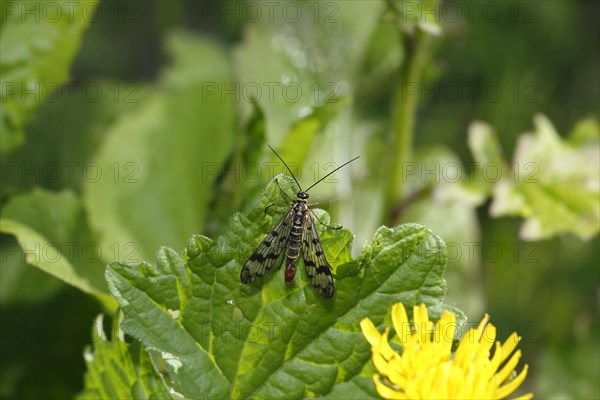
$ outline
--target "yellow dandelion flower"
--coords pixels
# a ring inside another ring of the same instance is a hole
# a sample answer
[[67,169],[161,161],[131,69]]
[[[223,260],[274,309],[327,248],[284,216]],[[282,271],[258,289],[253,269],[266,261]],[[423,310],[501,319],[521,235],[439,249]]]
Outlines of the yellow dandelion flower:
[[[415,306],[413,316],[414,324],[410,324],[403,303],[397,303],[392,308],[392,320],[398,339],[402,346],[402,355],[395,351],[388,342],[389,327],[381,335],[368,317],[361,321],[361,328],[365,337],[372,347],[372,361],[378,372],[373,378],[377,391],[382,398],[393,399],[504,399],[518,388],[527,375],[528,368],[526,364],[520,373],[514,377],[514,372],[521,356],[521,350],[515,350],[520,339],[514,332],[503,344],[496,342],[496,328],[490,323],[487,313],[476,329],[472,329],[465,333],[453,357],[451,351],[456,323],[455,314],[445,311],[437,323],[430,322],[425,305]],[[529,393],[517,399],[531,399],[534,395]],[[490,350],[494,347],[493,356]]]

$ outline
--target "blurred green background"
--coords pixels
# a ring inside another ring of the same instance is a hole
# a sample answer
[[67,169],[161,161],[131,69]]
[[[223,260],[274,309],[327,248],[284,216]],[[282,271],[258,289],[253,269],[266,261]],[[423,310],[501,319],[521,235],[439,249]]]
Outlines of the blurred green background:
[[[531,366],[524,386],[539,398],[600,398],[598,191],[599,36],[600,3],[591,1],[461,2],[428,2],[435,12],[419,11],[414,2],[354,1],[174,1],[1,2],[2,134],[2,211],[0,305],[1,319],[0,398],[66,398],[82,391],[84,369],[83,348],[92,343],[91,326],[96,314],[115,312],[102,277],[105,265],[113,261],[153,261],[156,250],[164,244],[180,251],[194,232],[215,236],[223,232],[232,213],[249,209],[270,178],[282,171],[265,144],[270,144],[299,169],[303,187],[358,154],[362,158],[312,190],[310,195],[338,221],[356,234],[355,251],[383,223],[419,222],[429,227],[449,244],[448,302],[461,309],[475,322],[487,311],[504,339],[514,330],[522,336],[523,361]],[[489,182],[453,181],[445,167],[456,164],[477,176],[474,121],[483,121],[494,128],[507,165],[531,156],[543,191],[528,192],[535,184],[519,188],[528,201],[506,212],[494,211],[509,203]],[[394,104],[410,103],[409,98],[416,103],[411,161],[418,173],[402,176],[404,190],[392,219],[383,207],[393,140]],[[439,30],[423,44],[426,54],[416,81],[401,82],[401,72],[410,60],[405,38]],[[549,132],[535,115],[543,113],[560,134],[560,142],[528,141],[523,132]],[[556,163],[565,167],[574,187],[554,185]],[[535,235],[523,226],[527,219],[541,224]]]

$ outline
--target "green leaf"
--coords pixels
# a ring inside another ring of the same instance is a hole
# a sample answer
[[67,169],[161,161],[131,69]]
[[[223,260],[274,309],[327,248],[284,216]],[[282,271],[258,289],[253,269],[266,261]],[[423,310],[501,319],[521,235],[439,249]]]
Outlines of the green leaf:
[[[117,246],[123,254],[131,254],[127,261],[135,262],[151,256],[155,249],[163,245],[177,246],[203,227],[212,189],[221,167],[232,149],[235,136],[235,111],[233,102],[221,100],[220,96],[206,97],[204,85],[208,83],[219,85],[229,81],[227,59],[223,50],[215,44],[190,34],[176,32],[167,39],[167,50],[174,62],[163,74],[163,88],[147,95],[143,102],[130,113],[121,116],[109,129],[94,161],[101,174],[87,180],[82,187],[85,206],[89,213],[91,226],[100,234],[100,244],[104,253]],[[195,71],[190,66],[190,56],[199,64],[215,64],[215,68],[202,68]],[[178,69],[183,74],[176,79]]]
[[589,118],[578,121],[573,129],[570,133],[568,139],[568,143],[574,146],[581,146],[587,144],[585,143],[592,144],[598,141],[599,131],[599,127],[598,120],[592,118]]
[[[271,141],[283,132],[288,132],[295,122],[320,105],[336,106],[340,99],[350,95],[352,81],[365,75],[359,69],[371,33],[380,25],[380,17],[385,5],[381,2],[375,2],[369,7],[363,7],[360,3],[345,1],[333,1],[326,4],[296,2],[294,9],[298,9],[298,21],[294,21],[293,30],[285,12],[274,12],[272,16],[246,25],[243,40],[233,53],[240,90],[240,102],[242,106],[249,104],[249,97],[258,102],[265,112],[267,123],[267,138]],[[304,138],[302,143],[309,143]]]
[[337,384],[333,387],[332,391],[325,396],[326,398],[337,399],[354,399],[377,398],[381,397],[376,392],[373,382],[373,375],[377,372],[371,362],[367,362],[361,371],[349,380]]
[[98,298],[109,309],[114,309],[115,303],[108,293],[106,284],[103,279],[105,264],[102,260],[102,254],[94,236],[90,232],[86,224],[84,212],[76,196],[70,191],[54,193],[38,189],[27,194],[12,197],[10,202],[3,207],[0,222],[0,231],[14,235],[25,254],[27,264],[33,265],[75,287]]
[[82,399],[123,399],[127,398],[144,399],[164,399],[169,398],[169,391],[160,376],[155,370],[149,355],[141,346],[139,341],[128,345],[122,341],[122,332],[118,327],[118,320],[115,319],[112,342],[107,339],[102,327],[103,319],[101,314],[96,320],[92,330],[92,337],[96,338],[93,351],[87,347],[84,354],[87,367],[87,372],[85,378],[85,390],[76,397]]
[[0,303],[4,305],[15,304],[32,304],[41,303],[47,300],[57,293],[63,286],[62,282],[56,279],[39,269],[33,268],[26,263],[26,257],[18,242],[14,236],[2,234],[0,237],[0,245],[2,261],[2,279],[0,279]]
[[475,160],[473,167],[473,180],[474,186],[476,186],[487,195],[491,194],[496,176],[509,176],[510,172],[499,141],[496,132],[488,124],[478,121],[470,125],[468,133],[468,144],[471,152]]
[[[3,157],[3,184],[0,190],[0,194],[4,195],[36,187],[57,190],[69,188],[79,193],[83,181],[94,181],[97,175],[102,173],[114,176],[114,169],[101,170],[92,158],[117,116],[128,114],[140,104],[143,100],[147,86],[131,83],[98,81],[91,82],[89,86],[65,86],[55,102],[43,104],[27,122],[25,128],[32,139],[20,148]],[[90,97],[82,88],[89,87],[97,90],[98,97]]]
[[519,235],[527,240],[536,240],[548,238],[554,235],[570,232],[584,239],[589,239],[597,233],[600,227],[600,211],[598,204],[600,173],[598,162],[600,155],[599,133],[596,124],[595,139],[582,141],[574,139],[575,145],[560,138],[550,121],[544,115],[538,115],[534,118],[535,132],[522,135],[519,140],[512,165],[512,174],[496,183],[494,189],[494,199],[490,209],[492,216],[517,215],[526,218]]
[[[281,215],[271,207],[268,214],[264,214],[265,207],[284,200],[273,180],[267,187],[256,207],[247,215],[237,214],[232,218],[227,233],[215,240],[202,236],[193,236],[182,257],[167,247],[158,252],[156,266],[146,263],[112,263],[106,273],[106,279],[125,316],[122,326],[125,332],[141,341],[152,355],[164,359],[175,391],[187,397],[230,398],[301,398],[335,393],[337,385],[369,385],[361,373],[370,362],[370,349],[360,330],[359,321],[368,316],[376,325],[383,322],[393,304],[401,301],[409,307],[422,302],[436,309],[445,307],[442,302],[446,289],[443,277],[446,261],[446,251],[443,241],[422,225],[408,224],[393,228],[381,227],[364,246],[357,259],[351,259],[349,247],[352,235],[346,230],[329,230],[318,224],[328,257],[336,276],[336,294],[332,300],[322,299],[310,286],[300,261],[295,281],[288,286],[284,285],[282,270],[276,268],[252,285],[241,285],[239,276],[242,265]],[[279,177],[280,184],[286,192],[294,193],[296,188],[291,178]],[[323,211],[316,211],[325,223],[329,219]],[[373,389],[364,388],[363,392],[373,395]]]
[[80,45],[83,33],[91,21],[91,14],[97,2],[93,0],[85,0],[81,2],[58,1],[53,2],[51,7],[47,7],[47,3],[42,1],[15,1],[3,3],[3,13],[0,40],[0,69],[2,93],[2,106],[0,127],[2,131],[0,148],[3,153],[8,152],[19,146],[24,140],[23,125],[35,109],[47,99],[56,88],[69,79],[69,67]]
[[[313,143],[317,133],[321,132],[325,125],[334,119],[339,111],[349,104],[347,97],[342,99],[337,99],[337,103],[327,103],[316,106],[305,115],[293,122],[283,142],[277,149],[278,154],[285,160],[293,160],[300,165],[304,164],[311,150],[311,146],[299,146],[298,143]],[[272,154],[272,161],[278,164],[284,171],[284,167],[276,156]]]

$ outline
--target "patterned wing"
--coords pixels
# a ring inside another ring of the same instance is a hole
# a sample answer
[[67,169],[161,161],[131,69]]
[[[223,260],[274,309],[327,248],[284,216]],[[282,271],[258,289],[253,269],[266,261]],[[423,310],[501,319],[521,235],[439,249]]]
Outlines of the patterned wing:
[[290,234],[293,220],[293,210],[290,209],[288,213],[284,215],[273,229],[263,240],[242,268],[240,275],[241,282],[246,284],[254,281],[258,278],[264,275],[270,270],[281,253],[286,244]]
[[331,298],[334,293],[334,285],[330,266],[325,257],[318,235],[314,221],[314,217],[309,209],[305,223],[305,228],[303,232],[302,245],[304,262],[309,280],[314,289],[318,292],[325,298]]

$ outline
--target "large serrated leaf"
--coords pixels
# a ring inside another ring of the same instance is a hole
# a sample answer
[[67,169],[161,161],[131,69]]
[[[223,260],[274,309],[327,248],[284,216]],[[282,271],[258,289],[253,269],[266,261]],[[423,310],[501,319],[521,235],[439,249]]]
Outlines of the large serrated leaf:
[[[416,224],[408,224],[393,228],[381,227],[362,249],[358,258],[351,261],[349,250],[349,232],[344,230],[321,232],[328,242],[330,261],[336,274],[336,294],[332,300],[322,299],[310,286],[300,262],[296,279],[289,287],[284,284],[282,271],[275,269],[254,284],[242,285],[239,279],[240,268],[280,214],[263,214],[267,205],[283,201],[274,180],[267,187],[259,203],[248,216],[240,214],[234,216],[226,233],[216,240],[196,235],[189,242],[183,258],[169,248],[160,249],[157,256],[157,265],[114,263],[107,269],[106,278],[125,315],[122,326],[127,333],[141,340],[153,355],[165,358],[175,391],[187,397],[234,398],[299,398],[325,395],[336,392],[346,393],[349,387],[362,386],[364,395],[375,395],[363,371],[370,360],[370,349],[359,328],[360,319],[368,316],[376,324],[382,324],[392,304],[400,301],[409,306],[423,302],[437,309],[441,307],[446,288],[442,275],[445,269],[446,253],[443,241],[426,228]],[[293,180],[279,178],[282,188],[293,193]]]
[[[94,343],[94,350],[86,349],[85,356],[87,371],[85,378],[85,390],[77,397],[82,400],[87,399],[110,398],[162,399],[168,398],[169,394],[166,386],[154,369],[152,361],[146,351],[140,346],[139,342],[128,345],[117,336],[119,327],[115,326],[112,341],[108,341],[102,330],[102,316],[98,316],[94,325],[92,335],[98,339]],[[119,320],[114,320],[116,326]]]

